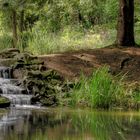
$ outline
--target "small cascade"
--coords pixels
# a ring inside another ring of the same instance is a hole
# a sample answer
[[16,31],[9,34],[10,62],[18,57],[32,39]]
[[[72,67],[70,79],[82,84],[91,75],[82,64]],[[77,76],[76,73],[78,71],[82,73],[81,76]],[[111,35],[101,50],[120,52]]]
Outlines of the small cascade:
[[0,67],[0,78],[9,79],[13,78],[12,77],[12,69],[9,67]]
[[7,98],[11,101],[11,105],[14,105],[12,106],[17,105],[29,105],[32,103],[30,101],[32,97],[31,95],[15,94],[17,95],[13,94],[3,94],[3,96]]
[[19,86],[17,86],[17,83],[19,83],[19,81],[15,79],[11,79],[12,77],[12,70],[8,67],[0,67],[0,94],[5,97],[8,98],[11,102],[11,106],[22,105],[30,105],[31,103],[30,101],[32,97],[32,95],[29,95],[25,89]]

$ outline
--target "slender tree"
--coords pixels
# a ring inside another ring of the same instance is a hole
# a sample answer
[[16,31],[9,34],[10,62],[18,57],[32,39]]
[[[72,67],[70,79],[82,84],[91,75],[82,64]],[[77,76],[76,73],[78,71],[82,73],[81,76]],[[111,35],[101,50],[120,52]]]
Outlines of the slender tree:
[[13,40],[13,48],[16,48],[17,46],[18,39],[17,28],[17,14],[15,10],[12,10],[11,14],[12,12],[12,17],[11,15],[12,19],[12,26]]
[[134,33],[134,0],[119,0],[120,5],[119,8],[118,26],[117,33],[117,37],[116,44],[119,46],[135,46]]
[[34,4],[36,2],[32,2],[32,0],[27,1],[25,0],[0,0],[0,8],[2,12],[3,12],[7,11],[7,15],[6,16],[8,17],[6,21],[6,22],[10,23],[8,25],[12,33],[12,47],[16,48],[20,42],[21,48],[23,44],[23,42],[22,38],[23,40],[24,23],[24,18],[25,14],[24,16],[25,11],[28,6],[28,3],[30,7],[30,4]]

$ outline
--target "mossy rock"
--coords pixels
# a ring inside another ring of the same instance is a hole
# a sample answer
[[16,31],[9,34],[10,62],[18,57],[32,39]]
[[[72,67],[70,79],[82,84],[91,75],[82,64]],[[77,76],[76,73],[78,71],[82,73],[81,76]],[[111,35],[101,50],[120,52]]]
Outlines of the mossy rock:
[[30,55],[32,54],[26,53],[20,53],[14,57],[15,59],[19,61],[20,60],[22,60],[27,63],[29,62],[29,63],[34,60],[38,58],[37,57]]
[[17,60],[10,58],[6,59],[0,59],[0,66],[5,66],[10,67],[15,64]]
[[47,70],[46,66],[42,65],[43,64],[37,65],[29,64],[18,62],[17,62],[11,67],[14,69],[24,69],[28,71],[41,71],[39,72],[46,71]]
[[0,54],[0,58],[12,58],[16,56],[16,55],[20,53],[20,51],[18,49],[14,48],[9,48],[11,49],[7,49],[1,52]]
[[56,79],[62,81],[63,79],[56,71],[52,70],[48,70],[43,72],[39,71],[29,71],[28,73],[28,77],[31,78],[36,78],[41,80],[45,80]]
[[48,95],[48,96],[41,99],[40,98],[40,103],[44,106],[54,106],[58,104],[58,100],[55,95]]
[[8,99],[4,97],[0,96],[0,108],[1,108],[9,107],[10,106],[10,102],[9,99]]

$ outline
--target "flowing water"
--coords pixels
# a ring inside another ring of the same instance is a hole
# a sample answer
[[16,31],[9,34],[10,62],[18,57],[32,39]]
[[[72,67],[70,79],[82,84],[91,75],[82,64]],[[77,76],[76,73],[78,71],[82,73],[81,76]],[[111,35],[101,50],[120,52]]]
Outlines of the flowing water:
[[11,106],[22,105],[30,105],[30,101],[32,97],[33,96],[29,95],[25,89],[19,86],[18,85],[19,81],[15,79],[12,79],[12,69],[8,67],[0,67],[0,90],[1,96],[3,96],[7,98],[11,101]]
[[140,112],[106,112],[98,111],[83,109],[78,109],[74,110],[66,108],[56,108],[58,109],[50,108],[43,108],[38,106],[34,106],[30,105],[30,100],[32,96],[27,94],[23,94],[23,88],[17,86],[18,80],[12,79],[11,72],[8,68],[2,67],[0,69],[0,94],[10,99],[11,103],[11,107],[8,109],[0,109],[0,140],[140,140]]

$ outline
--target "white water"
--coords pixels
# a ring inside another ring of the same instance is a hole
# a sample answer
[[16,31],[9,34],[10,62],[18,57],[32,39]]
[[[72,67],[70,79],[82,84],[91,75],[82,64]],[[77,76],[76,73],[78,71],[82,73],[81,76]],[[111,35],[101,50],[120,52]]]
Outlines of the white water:
[[8,134],[7,132],[11,129],[12,129],[15,124],[17,124],[17,129],[19,133],[19,130],[22,134],[23,129],[20,129],[20,126],[25,124],[25,116],[27,116],[26,120],[27,119],[28,121],[28,118],[31,114],[31,110],[29,109],[40,109],[40,106],[38,105],[31,105],[31,101],[32,95],[28,94],[24,88],[16,85],[20,84],[19,83],[19,81],[15,79],[12,79],[12,73],[10,68],[2,67],[0,67],[0,95],[9,99],[11,103],[11,106],[7,113],[1,117],[0,118],[0,140],[4,140],[2,136],[1,138],[2,134],[4,136]]
[[32,95],[28,95],[18,94],[14,95],[16,94],[3,94],[3,96],[9,99],[10,99],[12,105],[29,105],[32,103],[30,101],[32,97]]
[[12,74],[11,70],[12,72],[11,68],[5,67],[0,67],[0,94],[5,97],[8,98],[11,102],[11,106],[22,105],[30,105],[31,103],[30,101],[32,97],[32,95],[26,94],[21,93],[26,90],[25,89],[21,87],[16,85],[18,82],[18,80],[14,79],[10,79],[12,78]]
[[0,70],[0,77],[3,77],[5,79],[11,78],[12,76],[12,69],[9,67],[2,67],[1,65]]

